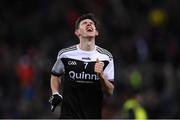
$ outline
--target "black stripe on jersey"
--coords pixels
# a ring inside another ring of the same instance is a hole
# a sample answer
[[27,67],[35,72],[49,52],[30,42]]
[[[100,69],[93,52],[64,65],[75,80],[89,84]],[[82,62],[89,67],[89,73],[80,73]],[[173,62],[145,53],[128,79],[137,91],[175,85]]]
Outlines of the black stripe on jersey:
[[114,80],[109,80],[110,81],[114,86]]
[[97,47],[97,49],[96,50],[100,53],[108,55],[111,60],[113,57],[111,53],[105,49],[101,48],[102,47]]
[[67,48],[65,48],[59,51],[58,56],[59,56],[63,53],[70,51],[77,50],[77,46],[76,45],[72,45],[74,46],[71,46]]
[[62,75],[62,74],[57,73],[53,71],[51,71],[51,74],[58,77]]

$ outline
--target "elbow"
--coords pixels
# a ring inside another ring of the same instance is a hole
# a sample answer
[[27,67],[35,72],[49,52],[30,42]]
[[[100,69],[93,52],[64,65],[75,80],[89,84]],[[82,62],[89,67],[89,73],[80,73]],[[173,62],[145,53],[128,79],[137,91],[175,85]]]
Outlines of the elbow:
[[107,96],[112,96],[113,95],[113,91],[109,91],[107,92],[106,93]]
[[110,90],[108,95],[111,96],[113,95],[114,89],[114,85],[111,90]]
[[107,96],[112,96],[114,91],[114,86],[113,86],[105,92]]

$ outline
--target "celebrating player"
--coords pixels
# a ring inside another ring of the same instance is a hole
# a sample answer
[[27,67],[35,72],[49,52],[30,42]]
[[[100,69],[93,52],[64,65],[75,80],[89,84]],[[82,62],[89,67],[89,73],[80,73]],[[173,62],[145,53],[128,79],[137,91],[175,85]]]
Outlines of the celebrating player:
[[[51,109],[53,112],[57,105],[62,104],[62,108],[60,118],[70,118],[70,119],[74,118],[78,119],[89,118],[94,118],[98,119],[101,118],[101,112],[102,106],[103,94],[111,95],[113,94],[114,86],[113,82],[114,80],[114,67],[113,58],[110,52],[100,47],[95,44],[95,39],[98,34],[96,27],[97,22],[93,14],[89,13],[81,16],[76,20],[75,29],[75,34],[79,39],[79,44],[60,50],[57,57],[57,60],[54,65],[51,72],[51,85],[52,95],[50,99]],[[62,89],[62,95],[60,95],[59,90]],[[64,80],[61,80],[64,74]]]

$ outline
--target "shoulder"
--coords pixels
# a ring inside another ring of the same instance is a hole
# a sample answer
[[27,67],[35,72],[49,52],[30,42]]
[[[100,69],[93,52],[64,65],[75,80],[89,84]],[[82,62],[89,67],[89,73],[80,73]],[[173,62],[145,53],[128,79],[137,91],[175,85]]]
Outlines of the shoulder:
[[101,47],[97,46],[96,47],[96,51],[100,53],[100,54],[104,54],[107,55],[111,60],[113,58],[112,54],[107,50]]
[[58,52],[58,56],[62,56],[61,55],[68,52],[77,50],[77,45],[72,45],[72,46],[64,48],[65,49],[62,49]]

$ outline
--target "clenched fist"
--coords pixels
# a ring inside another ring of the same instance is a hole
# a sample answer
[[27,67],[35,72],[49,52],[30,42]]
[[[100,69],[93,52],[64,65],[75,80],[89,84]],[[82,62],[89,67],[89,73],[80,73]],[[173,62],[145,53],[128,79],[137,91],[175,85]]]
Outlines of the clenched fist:
[[97,57],[95,65],[94,70],[97,74],[97,75],[101,75],[103,72],[104,63],[99,61],[99,59]]

